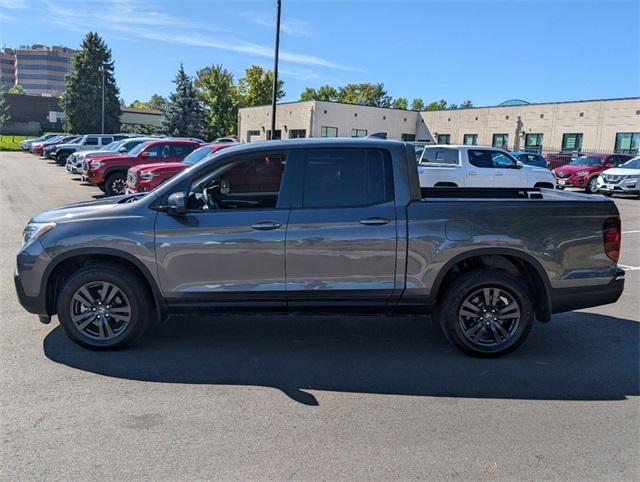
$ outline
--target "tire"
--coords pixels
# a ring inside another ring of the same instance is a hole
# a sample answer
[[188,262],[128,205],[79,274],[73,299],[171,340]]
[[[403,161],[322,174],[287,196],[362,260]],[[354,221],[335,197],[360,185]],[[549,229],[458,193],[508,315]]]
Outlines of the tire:
[[101,191],[106,193],[106,189],[104,184],[98,184],[97,186]]
[[[464,273],[444,288],[446,292],[439,309],[438,316],[444,334],[452,344],[467,354],[478,357],[493,358],[505,355],[516,349],[525,341],[531,330],[534,319],[534,314],[529,289],[518,279],[501,271],[487,269]],[[488,295],[493,300],[487,300],[487,289]],[[497,319],[502,316],[503,320]]]
[[589,180],[586,186],[585,191],[590,194],[599,192],[598,191],[597,184],[597,176],[592,176]]
[[139,275],[127,269],[111,265],[96,264],[81,269],[65,281],[58,298],[57,311],[60,322],[68,337],[80,346],[97,350],[111,350],[123,348],[132,343],[142,336],[148,326],[151,316],[150,308],[152,301],[144,284]]
[[107,176],[104,186],[105,188],[105,193],[109,196],[111,196],[123,194],[126,186],[126,173],[122,172],[117,172],[111,174]]
[[70,154],[65,152],[57,154],[56,156],[56,160],[57,164],[61,165],[65,165],[66,163],[66,161]]

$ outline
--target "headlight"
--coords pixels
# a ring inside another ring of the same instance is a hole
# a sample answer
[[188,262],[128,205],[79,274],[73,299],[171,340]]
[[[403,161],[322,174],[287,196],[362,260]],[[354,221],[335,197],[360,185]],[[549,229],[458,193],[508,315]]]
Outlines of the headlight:
[[588,170],[584,170],[576,173],[577,176],[581,177],[585,176],[589,174],[589,172]]
[[95,169],[97,169],[103,166],[104,164],[103,162],[93,160],[95,161],[90,161],[89,164],[90,168]]
[[640,179],[640,175],[636,175],[638,174],[634,175],[627,175],[623,176],[623,179],[628,180]]
[[25,228],[23,234],[23,245],[25,245],[32,241],[41,237],[56,226],[56,223],[51,222],[47,223],[29,223]]
[[139,175],[140,179],[147,181],[151,180],[157,175],[151,172],[144,172]]

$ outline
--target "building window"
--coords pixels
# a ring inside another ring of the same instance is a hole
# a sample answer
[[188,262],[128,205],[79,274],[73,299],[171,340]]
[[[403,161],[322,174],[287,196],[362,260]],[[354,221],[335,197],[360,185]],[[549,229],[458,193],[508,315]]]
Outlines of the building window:
[[338,127],[321,126],[321,137],[337,137],[338,135]]
[[247,142],[251,142],[253,137],[259,137],[260,135],[260,131],[258,130],[247,130],[247,139],[246,137]]
[[351,137],[366,137],[367,133],[367,130],[365,129],[355,129],[355,128],[351,130]]
[[477,134],[464,134],[463,139],[463,144],[466,145],[477,145]]
[[583,138],[583,133],[568,133],[563,135],[562,144],[562,150],[580,150],[582,146]]
[[640,146],[640,132],[635,132],[631,133],[617,133],[615,141],[615,152],[630,153],[637,153]]
[[494,134],[493,137],[492,142],[492,146],[495,147],[504,148],[506,149],[508,145],[508,134]]
[[281,131],[282,130],[278,129],[274,131],[274,135],[272,138],[272,131],[271,130],[267,130],[266,134],[267,140],[272,140],[270,139],[277,140],[278,140],[282,138],[281,135]]
[[543,134],[539,133],[526,133],[525,136],[525,148],[541,148],[543,143]]
[[293,129],[289,130],[289,139],[302,138],[306,138],[306,129]]
[[401,136],[401,140],[407,142],[411,142],[415,141],[415,134],[406,133],[402,133]]
[[438,134],[437,137],[437,144],[450,144],[450,134]]

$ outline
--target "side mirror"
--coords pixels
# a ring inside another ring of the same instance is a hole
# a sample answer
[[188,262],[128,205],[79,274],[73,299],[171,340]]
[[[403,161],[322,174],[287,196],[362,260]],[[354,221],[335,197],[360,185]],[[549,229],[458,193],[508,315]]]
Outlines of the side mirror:
[[184,192],[175,192],[170,195],[167,200],[167,204],[165,210],[169,215],[180,216],[186,214],[187,209],[186,204],[186,198]]
[[143,152],[142,152],[140,156],[143,158],[146,158],[151,157],[151,152],[147,151]]
[[120,147],[118,150],[119,153],[126,153],[127,151],[125,147]]
[[525,165],[522,161],[518,160],[516,162],[516,168],[521,169],[525,167]]
[[605,166],[607,168],[612,168],[616,166],[612,163],[606,163]]

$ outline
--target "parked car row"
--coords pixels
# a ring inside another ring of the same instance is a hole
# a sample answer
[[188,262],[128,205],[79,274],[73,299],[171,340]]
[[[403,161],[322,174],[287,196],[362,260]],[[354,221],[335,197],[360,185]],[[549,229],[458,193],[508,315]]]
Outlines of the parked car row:
[[149,192],[181,171],[197,163],[220,150],[238,144],[233,137],[220,138],[209,144],[199,138],[175,138],[160,136],[145,136],[126,134],[91,134],[79,136],[59,134],[46,136],[24,142],[21,148],[48,159],[52,159],[64,166],[69,174],[81,174],[82,180],[99,188],[108,196],[124,194],[128,192]]

